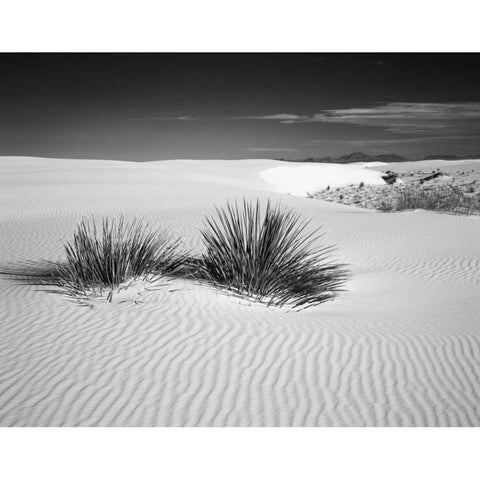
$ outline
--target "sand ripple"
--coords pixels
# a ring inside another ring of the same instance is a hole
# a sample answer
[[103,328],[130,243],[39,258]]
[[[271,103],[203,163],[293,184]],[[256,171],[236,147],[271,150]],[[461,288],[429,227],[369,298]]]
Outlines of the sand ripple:
[[[384,215],[297,198],[284,199],[326,226],[331,240],[339,245],[341,258],[351,264],[352,278],[345,293],[334,302],[300,312],[255,305],[192,283],[176,280],[155,291],[141,293],[139,303],[95,304],[92,308],[79,306],[55,295],[0,280],[0,426],[480,426],[480,335],[479,254],[480,222],[467,218],[414,212]],[[168,226],[183,237],[188,248],[200,248],[197,231],[203,214],[224,199],[241,194],[264,197],[270,194],[240,186],[244,177],[247,185],[252,173],[239,170],[234,185],[224,185],[226,167],[220,164],[208,171],[192,163],[182,173],[178,167],[138,166],[125,163],[106,169],[101,161],[97,173],[84,165],[61,175],[53,164],[28,175],[20,167],[6,169],[11,181],[20,182],[17,191],[5,180],[0,228],[1,262],[30,258],[51,258],[59,255],[59,249],[82,214],[124,213],[145,216]],[[21,189],[25,178],[38,187]],[[145,196],[137,195],[143,183]],[[115,180],[107,189],[107,178]],[[268,166],[259,162],[258,171]]]

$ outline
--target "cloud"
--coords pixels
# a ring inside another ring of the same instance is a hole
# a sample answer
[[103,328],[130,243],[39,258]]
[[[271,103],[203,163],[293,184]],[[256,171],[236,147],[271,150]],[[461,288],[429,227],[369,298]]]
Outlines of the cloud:
[[131,117],[127,119],[130,121],[148,122],[151,121],[190,121],[201,120],[204,118],[191,115],[151,115],[153,116],[139,117]]
[[161,116],[154,116],[150,118],[153,120],[166,120],[189,121],[198,120],[201,118],[190,115],[181,115],[169,116],[165,116],[159,115]]
[[292,152],[299,151],[295,148],[277,147],[249,147],[251,148],[246,148],[243,150],[254,152],[262,152],[279,151]]
[[305,115],[286,113],[258,116],[242,117],[233,117],[237,119],[251,119],[276,121],[283,124],[310,123],[314,122],[348,124],[366,127],[379,127],[396,134],[435,135],[461,135],[477,133],[480,129],[480,102],[448,103],[416,103],[399,102],[375,105],[371,107],[361,108],[333,109],[325,110],[313,115]]
[[154,115],[149,117],[137,118],[132,118],[129,120],[146,120],[169,121],[184,121],[207,120],[238,121],[247,120],[256,120],[277,121],[281,123],[298,122],[309,120],[309,116],[285,113],[281,113],[279,114],[266,115],[236,116],[205,116],[183,115]]
[[131,120],[147,120],[170,121],[183,121],[206,120],[221,120],[225,121],[248,120],[261,120],[278,121],[281,123],[306,121],[310,118],[304,115],[300,115],[287,113],[281,113],[279,114],[266,115],[236,116],[205,116],[183,115],[154,115],[150,117],[142,118],[131,118]]
[[393,138],[387,139],[317,139],[309,140],[303,144],[306,145],[340,144],[354,145],[372,145],[376,146],[389,145],[396,145],[416,143],[441,142],[448,142],[452,140],[478,140],[480,137],[477,135],[443,135],[441,136],[427,136],[415,137],[392,139]]
[[287,113],[282,113],[278,114],[267,115],[255,116],[248,116],[232,117],[231,120],[270,120],[279,121],[280,123],[293,122],[299,122],[308,120],[309,116]]
[[416,103],[399,102],[393,103],[378,104],[370,107],[360,108],[331,109],[322,111],[313,115],[307,115],[292,113],[285,113],[244,116],[211,116],[203,117],[191,115],[154,115],[148,120],[172,121],[218,120],[223,121],[241,121],[245,120],[272,121],[283,124],[312,123],[316,122],[323,123],[349,124],[364,127],[376,127],[395,134],[410,135],[456,136],[458,138],[463,135],[474,135],[479,136],[480,126],[480,102],[448,103]]
[[393,103],[380,104],[364,108],[353,108],[324,110],[314,115],[307,115],[288,113],[284,113],[255,116],[232,117],[231,120],[267,120],[285,124],[310,123],[314,122],[348,124],[366,127],[378,127],[394,134],[446,136],[453,138],[459,138],[466,135],[475,137],[479,135],[480,125],[480,102],[446,103],[418,103],[399,102]]
[[300,121],[307,122],[340,123],[371,127],[381,127],[390,132],[401,134],[419,134],[448,135],[456,134],[461,135],[468,132],[477,133],[480,126],[480,102],[470,102],[466,103],[389,103],[367,108],[354,108],[326,110]]

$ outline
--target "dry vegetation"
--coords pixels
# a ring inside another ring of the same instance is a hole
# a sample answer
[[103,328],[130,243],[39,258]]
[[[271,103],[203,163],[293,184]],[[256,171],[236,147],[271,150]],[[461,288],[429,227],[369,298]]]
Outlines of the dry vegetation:
[[459,185],[448,183],[421,184],[417,182],[403,183],[396,183],[392,185],[366,185],[362,184],[354,185],[320,191],[308,197],[326,201],[358,206],[363,208],[374,209],[385,212],[393,212],[419,209],[468,215],[480,215],[480,191],[476,191],[472,185]]
[[459,190],[446,186],[438,186],[431,188],[424,188],[420,187],[401,189],[396,190],[396,194],[387,199],[382,200],[376,208],[384,212],[411,210],[419,209],[469,215],[480,214],[480,196],[467,195]]
[[121,216],[119,220],[103,219],[101,230],[97,228],[94,220],[82,219],[78,225],[72,241],[65,244],[65,261],[59,262],[46,261],[36,262],[32,261],[20,263],[11,268],[3,269],[0,273],[30,284],[58,287],[59,291],[75,298],[84,298],[90,296],[99,296],[108,291],[108,298],[111,302],[114,289],[127,280],[140,278],[155,277],[176,273],[185,262],[186,255],[179,253],[179,242],[165,231],[157,231],[150,229],[148,225],[136,220],[129,223]]
[[322,235],[316,230],[308,232],[308,221],[301,220],[299,215],[269,202],[262,213],[259,202],[244,202],[240,206],[236,204],[217,209],[217,218],[208,218],[201,233],[206,251],[199,259],[180,252],[179,241],[166,231],[156,231],[139,221],[126,222],[122,217],[118,220],[103,219],[101,230],[97,228],[94,220],[83,219],[78,225],[72,240],[65,245],[65,260],[60,262],[44,261],[23,262],[1,270],[0,274],[28,284],[54,287],[56,291],[77,299],[106,295],[111,302],[114,289],[128,280],[141,278],[151,281],[162,276],[183,276],[195,279],[269,305],[281,306],[288,304],[296,308],[304,308],[333,299],[338,294],[347,274],[342,266],[331,262],[332,247],[317,245]]
[[290,304],[296,308],[304,308],[333,299],[344,282],[346,276],[342,266],[331,262],[332,246],[322,246],[321,235],[318,230],[308,231],[309,222],[301,219],[299,214],[284,208],[279,204],[273,206],[269,201],[263,213],[259,202],[248,202],[244,200],[242,204],[228,204],[223,208],[217,208],[217,217],[207,218],[205,227],[201,233],[207,250],[198,263],[198,271],[203,279],[218,287],[230,290],[252,299],[279,306]]

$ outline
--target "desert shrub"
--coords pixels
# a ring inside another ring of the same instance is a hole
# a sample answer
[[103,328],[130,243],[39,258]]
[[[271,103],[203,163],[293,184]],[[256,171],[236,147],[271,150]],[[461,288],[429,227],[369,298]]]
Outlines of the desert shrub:
[[480,198],[473,196],[465,195],[461,190],[447,186],[439,186],[432,188],[424,188],[416,186],[410,187],[397,191],[393,198],[383,201],[378,205],[378,209],[384,211],[398,211],[419,209],[464,214],[480,214]]
[[225,207],[216,209],[216,217],[207,217],[204,228],[201,232],[206,252],[197,260],[196,276],[217,287],[226,289],[255,300],[278,306],[289,304],[296,308],[304,308],[334,299],[347,277],[342,265],[331,262],[332,246],[318,246],[323,236],[318,229],[308,233],[307,229],[309,222],[301,219],[299,214],[283,207],[279,204],[273,205],[269,201],[263,213],[259,201],[251,202],[244,200],[241,205],[228,203]]
[[461,192],[448,188],[437,187],[432,189],[412,189],[401,192],[398,197],[396,205],[396,210],[419,209],[443,211],[458,213],[473,213],[479,210],[480,205],[478,201],[473,197],[466,196]]
[[94,220],[82,219],[78,225],[72,240],[64,245],[66,260],[58,262],[49,261],[33,262],[23,262],[0,272],[4,275],[8,275],[29,284],[57,286],[61,292],[77,297],[85,296],[89,293],[93,295],[102,295],[105,290],[109,291],[108,297],[111,302],[114,288],[127,280],[173,274],[179,271],[186,260],[186,256],[179,253],[179,242],[165,231],[156,232],[141,221],[126,222],[122,216],[118,219],[103,219],[101,228],[99,230]]
[[383,212],[391,212],[395,210],[395,200],[389,199],[382,199],[380,200],[379,200],[376,206],[376,209]]

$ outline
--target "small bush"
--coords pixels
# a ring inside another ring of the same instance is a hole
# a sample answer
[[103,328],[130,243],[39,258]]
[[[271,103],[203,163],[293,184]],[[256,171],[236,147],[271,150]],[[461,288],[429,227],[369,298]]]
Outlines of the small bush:
[[262,214],[259,201],[251,202],[244,200],[242,205],[228,203],[226,207],[216,209],[217,217],[208,217],[204,228],[201,232],[206,251],[197,262],[196,276],[218,287],[224,288],[255,300],[278,306],[289,304],[296,308],[304,308],[331,300],[337,295],[346,278],[346,273],[341,265],[330,262],[333,247],[327,246],[315,247],[323,235],[317,230],[307,233],[308,221],[301,220],[298,214],[268,202],[264,213]]
[[375,208],[380,211],[385,212],[390,212],[394,211],[395,207],[395,200],[389,199],[380,199],[375,207]]
[[110,291],[108,297],[111,302],[114,288],[127,280],[141,277],[156,276],[176,273],[186,261],[186,256],[178,253],[179,241],[164,231],[156,232],[150,229],[140,221],[134,220],[128,224],[121,216],[119,220],[103,219],[101,230],[97,228],[94,220],[83,219],[78,225],[72,241],[65,244],[66,261],[59,262],[24,262],[9,269],[4,269],[0,273],[14,277],[18,280],[31,284],[57,286],[62,292],[71,296],[80,297],[90,294],[102,295],[104,290]]

